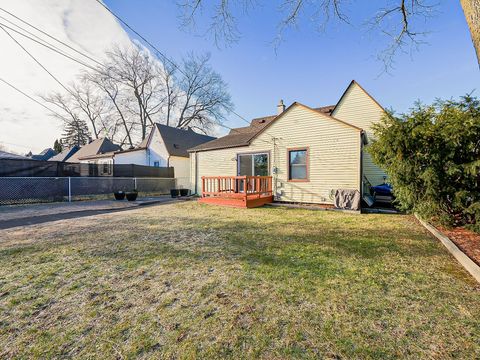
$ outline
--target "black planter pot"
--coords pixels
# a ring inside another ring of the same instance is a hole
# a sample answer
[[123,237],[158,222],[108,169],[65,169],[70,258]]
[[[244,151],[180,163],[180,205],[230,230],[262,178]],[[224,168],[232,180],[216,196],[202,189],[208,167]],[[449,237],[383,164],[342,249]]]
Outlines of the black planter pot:
[[139,192],[128,192],[125,194],[128,201],[135,201],[137,199],[138,193]]
[[114,192],[114,196],[116,200],[124,200],[125,198],[125,193],[122,191],[116,191],[118,192]]
[[189,189],[180,189],[180,196],[188,196],[189,192]]
[[170,191],[172,199],[173,198],[178,197],[179,195],[179,190],[177,189],[171,189]]

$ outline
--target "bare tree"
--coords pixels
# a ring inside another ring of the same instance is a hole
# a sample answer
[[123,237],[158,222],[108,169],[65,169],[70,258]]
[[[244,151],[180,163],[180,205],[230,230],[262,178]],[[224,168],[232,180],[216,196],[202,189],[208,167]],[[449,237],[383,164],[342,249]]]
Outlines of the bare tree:
[[[200,16],[201,10],[207,12],[211,20],[207,31],[212,34],[217,45],[221,42],[229,43],[237,40],[240,34],[237,28],[237,22],[234,14],[236,10],[244,14],[258,6],[264,5],[270,7],[275,6],[282,18],[277,25],[277,34],[274,43],[276,47],[282,40],[283,34],[286,29],[296,27],[300,18],[304,17],[313,22],[318,29],[324,29],[324,25],[333,17],[345,23],[350,23],[345,10],[351,6],[351,0],[278,0],[276,6],[269,2],[254,0],[218,0],[214,1],[198,0],[180,0],[179,5],[182,12],[181,17],[184,26],[195,26],[195,19]],[[390,39],[390,45],[378,56],[386,64],[386,68],[390,67],[397,52],[403,52],[409,49],[418,47],[423,41],[426,31],[415,29],[425,23],[416,20],[428,18],[435,14],[435,10],[438,5],[438,0],[383,0],[384,6],[378,1],[378,10],[368,23]],[[472,37],[472,41],[477,53],[477,60],[480,66],[480,0],[460,0]]]
[[[128,112],[128,106],[124,105],[129,101],[122,90],[122,84],[115,80],[115,76],[110,72],[102,70],[97,72],[83,74],[83,78],[95,86],[100,92],[104,94],[110,105],[108,116],[112,125],[112,140],[119,132],[121,135],[120,146],[128,144],[130,148],[134,146],[134,135],[133,133],[137,124],[136,122]],[[118,131],[120,127],[122,130]]]
[[42,97],[45,101],[54,105],[59,109],[59,112],[52,113],[53,116],[61,120],[63,124],[64,133],[62,135],[62,143],[70,147],[75,145],[80,146],[85,145],[88,141],[90,134],[86,121],[81,118],[81,111],[79,111],[75,104],[75,100],[72,93],[62,94],[58,92],[55,92]]
[[171,126],[171,119],[176,108],[179,95],[179,90],[176,84],[176,77],[175,79],[176,71],[176,67],[170,63],[165,63],[160,75],[162,79],[164,87],[165,95],[165,122],[167,126]]
[[106,120],[107,104],[104,100],[91,85],[91,84],[83,79],[80,79],[80,81],[76,82],[71,85],[69,90],[71,97],[71,102],[74,108],[84,115],[90,124],[91,128],[96,139],[99,139],[101,133],[103,132],[104,136],[108,136],[110,132],[110,127]]
[[129,109],[138,116],[138,121],[140,125],[141,139],[145,139],[148,129],[155,123],[154,116],[160,112],[164,100],[162,96],[162,85],[158,75],[160,72],[159,63],[147,50],[143,49],[139,46],[133,46],[130,48],[126,48],[115,47],[108,55],[109,60],[108,71],[114,81],[129,89],[135,100],[135,106]]
[[55,92],[41,97],[46,101],[54,105],[60,111],[51,114],[64,122],[64,128],[68,127],[80,129],[84,124],[91,129],[95,138],[98,138],[103,136],[113,140],[116,134],[118,127],[111,115],[111,105],[105,98],[86,78],[82,76],[78,80],[67,87],[65,93]]
[[227,86],[219,74],[214,71],[209,64],[210,55],[195,56],[192,52],[183,60],[182,67],[182,77],[178,80],[178,84],[180,91],[177,98],[177,104],[179,111],[178,119],[176,123],[176,127],[181,128],[192,127],[204,132],[208,131],[213,124],[221,122],[227,113],[231,111],[233,107],[230,96],[227,90]]
[[193,127],[207,133],[213,124],[218,124],[233,107],[226,84],[218,73],[213,70],[209,63],[210,55],[196,56],[190,53],[179,66],[170,62],[164,64],[147,50],[136,45],[128,48],[115,47],[111,52],[107,53],[107,62],[93,71],[82,73],[76,82],[65,89],[65,93],[55,92],[43,97],[47,101],[62,110],[53,115],[62,120],[68,119],[65,124],[82,121],[87,122],[96,138],[103,134],[121,146],[126,145],[133,147],[146,138],[149,130],[156,122],[179,128]]

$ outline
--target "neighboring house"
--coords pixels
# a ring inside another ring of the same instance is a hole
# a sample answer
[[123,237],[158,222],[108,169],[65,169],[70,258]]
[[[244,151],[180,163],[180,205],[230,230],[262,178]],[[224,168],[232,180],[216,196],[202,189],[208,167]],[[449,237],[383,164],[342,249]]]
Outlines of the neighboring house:
[[361,194],[365,178],[374,185],[384,182],[384,172],[373,164],[365,149],[372,134],[371,126],[382,118],[384,110],[357,82],[352,81],[336,105],[314,108],[295,102],[286,109],[281,100],[277,108],[277,114],[252,120],[250,126],[231,130],[227,136],[197,146],[189,150],[192,188],[199,194],[202,190],[202,176],[219,176],[268,175],[273,177],[273,196],[278,201],[333,204],[336,189],[358,190]]
[[114,153],[114,164],[133,164],[160,167],[173,167],[175,176],[183,187],[188,187],[190,183],[190,165],[188,149],[198,145],[204,143],[214,140],[214,137],[201,134],[195,132],[190,128],[185,130],[156,123],[149,135],[137,148],[120,151]]
[[0,160],[31,160],[31,158],[24,156],[19,155],[3,151],[0,150]]
[[54,150],[50,148],[45,148],[41,153],[37,154],[30,155],[29,157],[34,160],[46,161],[57,154]]
[[121,150],[120,146],[113,143],[107,138],[99,138],[83,146],[68,159],[67,162],[78,163],[78,162],[85,163],[106,163],[113,164],[113,152]]
[[99,138],[82,147],[69,158],[68,158],[66,162],[73,163],[85,163],[103,165],[98,168],[98,173],[94,172],[94,168],[89,168],[90,174],[91,175],[109,176],[113,174],[113,156],[115,151],[121,150],[120,146],[113,143],[108,138]]
[[66,149],[54,156],[49,159],[48,161],[55,161],[64,162],[66,161],[74,155],[80,148],[80,147],[76,145],[72,147]]

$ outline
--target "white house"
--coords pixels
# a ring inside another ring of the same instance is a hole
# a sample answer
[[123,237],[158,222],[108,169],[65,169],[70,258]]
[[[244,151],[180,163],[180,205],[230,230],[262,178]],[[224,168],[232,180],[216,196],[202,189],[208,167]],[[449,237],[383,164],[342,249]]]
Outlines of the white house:
[[173,167],[177,184],[182,187],[189,188],[190,182],[190,167],[188,149],[201,144],[215,139],[214,137],[208,136],[194,132],[192,129],[180,129],[156,123],[146,138],[140,143],[138,147],[132,149],[111,151],[102,153],[79,157],[80,162],[122,164],[132,164],[159,167]]
[[[295,102],[286,109],[281,100],[277,108],[277,114],[252,120],[250,126],[231,130],[227,136],[202,144],[191,149],[191,175],[192,189],[204,197],[205,202],[214,202],[232,205],[249,206],[247,196],[250,191],[260,195],[266,194],[278,201],[308,203],[333,204],[336,190],[368,195],[365,191],[368,183],[375,185],[383,183],[385,173],[373,163],[366,149],[372,136],[372,125],[380,121],[384,114],[384,108],[356,82],[352,81],[335,105],[314,108]],[[247,193],[243,189],[245,180],[232,180],[234,176],[258,177],[249,180]],[[271,184],[263,184],[258,176],[270,179]],[[253,196],[252,206],[263,203]],[[202,186],[209,187],[202,194]]]

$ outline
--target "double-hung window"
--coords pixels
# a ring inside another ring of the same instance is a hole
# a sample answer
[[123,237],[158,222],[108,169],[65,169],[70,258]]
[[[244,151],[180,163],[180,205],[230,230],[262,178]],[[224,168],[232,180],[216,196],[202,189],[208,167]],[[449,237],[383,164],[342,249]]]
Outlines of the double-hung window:
[[288,149],[287,153],[288,161],[288,181],[309,181],[308,154],[308,148],[296,148],[294,149]]

